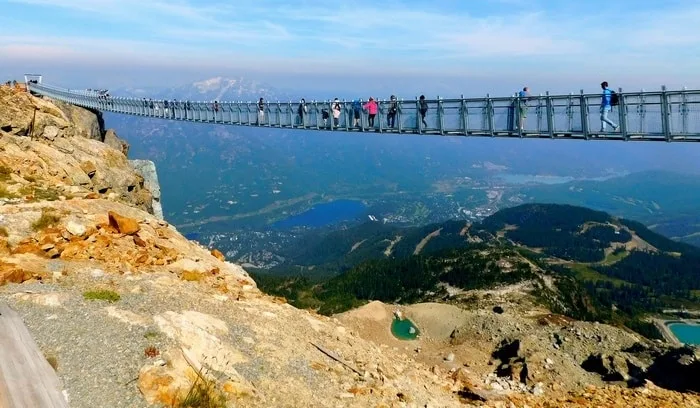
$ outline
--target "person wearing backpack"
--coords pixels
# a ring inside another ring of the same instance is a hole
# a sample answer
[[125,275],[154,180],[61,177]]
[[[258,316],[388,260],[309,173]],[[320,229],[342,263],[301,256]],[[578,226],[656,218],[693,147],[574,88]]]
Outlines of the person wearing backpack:
[[339,126],[339,120],[341,113],[342,109],[339,101],[336,97],[332,105],[332,112],[334,128]]
[[425,128],[429,125],[426,123],[425,117],[427,113],[428,109],[428,104],[426,100],[424,95],[419,96],[419,112],[421,117],[422,123]]
[[617,131],[618,125],[611,121],[608,117],[609,112],[611,111],[613,105],[617,105],[618,97],[615,92],[608,88],[608,81],[601,82],[601,87],[603,91],[600,110],[601,116],[600,115],[601,123],[601,132],[606,132],[606,123],[613,127],[613,131]]
[[388,125],[390,128],[394,128],[395,124],[395,120],[398,110],[397,98],[393,95],[391,95],[390,99],[389,108],[387,116],[387,121]]
[[354,124],[355,127],[360,127],[360,122],[362,109],[362,105],[361,100],[359,100],[355,99],[352,103],[353,114]]

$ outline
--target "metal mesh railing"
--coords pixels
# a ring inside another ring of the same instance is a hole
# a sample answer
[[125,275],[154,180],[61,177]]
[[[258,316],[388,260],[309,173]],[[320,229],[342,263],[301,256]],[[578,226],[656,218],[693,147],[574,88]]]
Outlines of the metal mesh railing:
[[221,124],[343,131],[353,131],[447,135],[464,135],[514,137],[534,137],[627,140],[700,141],[700,90],[619,93],[620,103],[608,113],[608,118],[619,125],[617,130],[601,131],[601,94],[542,95],[520,98],[516,97],[441,99],[426,100],[428,109],[423,118],[418,100],[398,100],[393,128],[389,123],[390,100],[379,100],[374,126],[370,127],[368,111],[359,109],[359,121],[355,125],[356,112],[351,101],[340,101],[341,111],[337,126],[334,125],[331,101],[311,101],[302,106],[303,115],[299,114],[300,103],[291,102],[264,102],[262,114],[257,103],[222,101],[172,101],[117,97],[111,97],[103,91],[83,90],[70,90],[41,83],[28,83],[31,92],[90,109],[156,118]]

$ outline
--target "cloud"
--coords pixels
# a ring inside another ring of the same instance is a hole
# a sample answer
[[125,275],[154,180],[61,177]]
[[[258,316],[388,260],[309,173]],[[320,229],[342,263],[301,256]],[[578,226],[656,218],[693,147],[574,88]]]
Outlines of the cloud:
[[[612,3],[602,0],[579,3],[550,2],[543,0],[491,0],[476,2],[448,1],[387,0],[383,2],[360,0],[330,4],[309,1],[260,0],[253,2],[162,0],[9,0],[9,8],[0,19],[5,35],[0,35],[0,55],[7,61],[59,61],[99,65],[128,64],[175,69],[199,66],[203,69],[248,69],[262,72],[335,73],[339,76],[410,74],[493,76],[511,73],[518,76],[613,76],[623,72],[627,75],[676,75],[700,67],[700,36],[690,29],[700,18],[700,7],[690,2],[667,5],[628,0]],[[34,19],[22,18],[30,13]]]

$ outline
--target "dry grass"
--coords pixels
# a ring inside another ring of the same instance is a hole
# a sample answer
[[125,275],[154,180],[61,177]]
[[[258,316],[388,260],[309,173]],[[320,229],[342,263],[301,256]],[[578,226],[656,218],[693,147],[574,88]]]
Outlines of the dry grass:
[[50,366],[52,367],[54,371],[58,371],[58,360],[56,356],[52,354],[47,354],[49,355],[45,355],[45,357]]
[[26,185],[22,187],[19,191],[22,195],[34,197],[32,201],[55,201],[59,199],[59,192],[56,190],[51,188],[35,187]]
[[206,378],[201,370],[197,373],[197,377],[188,392],[182,400],[174,404],[172,408],[226,408],[226,396],[218,389],[216,380]]
[[39,219],[32,224],[32,229],[35,231],[39,231],[44,229],[50,226],[54,226],[60,222],[61,218],[60,216],[46,209],[42,209],[42,213]]
[[6,181],[10,179],[10,176],[12,172],[12,170],[8,167],[4,165],[0,165],[0,181]]
[[144,338],[148,339],[152,339],[156,338],[160,336],[160,332],[150,329],[144,333]]
[[0,198],[17,198],[17,195],[13,193],[10,192],[5,184],[0,183]]

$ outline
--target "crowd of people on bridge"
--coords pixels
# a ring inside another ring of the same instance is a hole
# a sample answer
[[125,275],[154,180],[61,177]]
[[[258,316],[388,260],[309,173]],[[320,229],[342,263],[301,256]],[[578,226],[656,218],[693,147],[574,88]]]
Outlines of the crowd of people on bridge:
[[[210,103],[172,100],[157,100],[142,98],[141,105],[144,114],[173,119],[184,117],[189,117],[188,113],[194,110],[199,112],[204,111],[211,113],[211,120],[216,121],[225,103],[216,100]],[[368,128],[376,128],[375,120],[380,111],[380,103],[371,95],[366,103],[361,99],[356,99],[350,102],[348,112],[352,120],[352,126],[358,128],[364,128],[362,117],[366,113]],[[607,125],[611,126],[614,132],[619,126],[611,120],[608,116],[614,106],[618,104],[619,99],[617,94],[609,88],[608,82],[604,81],[600,84],[603,91],[600,107],[601,132],[606,132]],[[519,91],[512,107],[515,114],[515,125],[519,130],[524,131],[528,112],[528,102],[532,99],[528,86]],[[320,110],[324,126],[328,126],[328,122],[332,117],[332,126],[337,128],[340,124],[340,118],[343,111],[343,105],[337,97]],[[393,129],[396,125],[396,119],[399,112],[399,104],[395,95],[391,95],[388,101],[382,103],[385,108],[387,126]],[[427,128],[426,116],[429,110],[429,105],[424,95],[420,95],[417,102],[417,112],[423,127]],[[297,125],[305,125],[307,116],[309,112],[309,104],[302,98],[296,108],[297,120]],[[264,125],[268,105],[262,97],[257,101],[257,125]],[[111,100],[108,90],[88,90],[96,95],[100,99]]]

